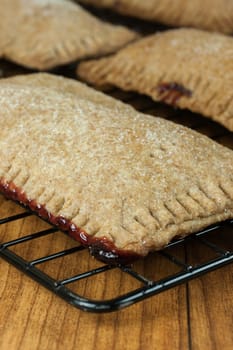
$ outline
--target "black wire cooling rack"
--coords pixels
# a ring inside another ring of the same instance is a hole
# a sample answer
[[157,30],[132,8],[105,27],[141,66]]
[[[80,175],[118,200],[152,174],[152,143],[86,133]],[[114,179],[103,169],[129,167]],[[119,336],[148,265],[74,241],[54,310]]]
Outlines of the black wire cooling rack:
[[[233,262],[233,251],[221,247],[212,242],[211,237],[214,233],[222,234],[219,231],[227,230],[232,236],[233,230],[233,220],[229,220],[210,227],[189,237],[172,242],[162,251],[156,253],[177,267],[179,271],[173,274],[169,274],[161,279],[149,279],[142,274],[136,271],[133,266],[119,266],[102,265],[98,268],[90,269],[84,272],[70,275],[64,279],[55,279],[51,276],[40,269],[41,264],[46,264],[53,260],[58,260],[69,255],[74,255],[77,262],[78,256],[82,251],[87,249],[79,245],[66,249],[61,250],[52,254],[48,254],[32,260],[25,259],[20,254],[13,251],[12,248],[19,245],[21,246],[29,242],[34,241],[46,236],[55,236],[60,232],[56,228],[51,226],[47,229],[33,233],[28,234],[1,244],[0,245],[0,256],[15,266],[29,276],[71,304],[80,309],[97,313],[115,311],[167,290],[227,264]],[[87,280],[95,275],[104,274],[108,271],[114,269],[130,276],[140,282],[141,287],[122,294],[114,298],[107,300],[94,300],[76,293],[72,289],[72,284],[81,280]],[[185,248],[189,241],[192,246],[200,245],[212,251],[213,257],[204,262],[191,265],[187,262],[186,253],[183,260],[169,253],[170,248]],[[22,213],[0,219],[0,225],[8,224],[12,223],[17,225],[17,221],[34,215],[29,210]]]
[[[87,311],[99,313],[115,311],[131,305],[221,267],[233,261],[233,220],[220,223],[185,238],[170,243],[164,250],[154,253],[130,266],[112,266],[101,263],[97,264],[92,263],[88,250],[75,242],[71,245],[58,246],[58,250],[52,253],[45,250],[42,254],[40,239],[47,238],[55,246],[60,236],[67,237],[67,235],[50,226],[44,229],[31,233],[29,224],[29,233],[12,239],[11,232],[14,232],[17,226],[21,226],[20,222],[32,218],[42,221],[29,211],[24,212],[0,219],[0,233],[10,238],[10,240],[0,244],[0,256],[32,278],[77,308]],[[216,123],[200,115],[185,111],[177,110],[170,107],[154,102],[150,98],[132,93],[126,93],[116,89],[112,89],[107,92],[114,97],[130,104],[140,111],[153,115],[157,115],[184,125],[204,134],[226,146],[233,149],[233,133]],[[30,252],[30,244],[37,242],[35,252],[40,251],[41,255],[34,258],[24,254],[24,246],[29,245],[25,250]],[[65,273],[62,277],[53,273],[53,268],[45,268],[52,262],[57,266],[64,266]],[[114,285],[116,295],[107,297],[105,291],[109,284]],[[77,283],[83,286],[90,284],[91,288],[101,297],[86,292],[87,288],[77,288]],[[129,279],[130,289],[125,290],[125,283]],[[68,264],[63,262],[70,257],[74,260]],[[93,283],[89,282],[93,277],[97,279]],[[104,293],[98,293],[103,286]],[[84,263],[84,269],[79,269]],[[67,238],[69,242],[74,240]],[[75,74],[71,72],[71,77]]]

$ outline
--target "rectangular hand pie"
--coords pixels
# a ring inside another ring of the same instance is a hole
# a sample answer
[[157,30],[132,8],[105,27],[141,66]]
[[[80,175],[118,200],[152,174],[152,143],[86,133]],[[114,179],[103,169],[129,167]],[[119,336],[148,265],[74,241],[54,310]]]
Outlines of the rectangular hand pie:
[[37,74],[0,80],[0,189],[3,194],[29,207],[43,218],[67,232],[83,244],[90,247],[91,252],[99,259],[113,263],[120,262],[124,263],[145,255],[150,251],[162,248],[176,236],[184,236],[216,222],[233,217],[233,152],[206,137],[184,127],[165,120],[136,112],[133,108],[91,89],[80,83],[50,75]]
[[143,19],[152,20],[172,26],[177,26],[194,27],[213,31],[217,31],[225,33],[233,33],[233,0],[161,0],[93,0],[80,0],[81,3],[96,5],[94,6],[109,8],[117,11],[120,13],[129,15]]
[[90,14],[80,6],[68,0],[64,1],[58,0],[0,0],[1,13],[0,34],[0,54],[1,56],[26,67],[45,70],[83,58],[96,56],[112,52],[123,46],[137,37],[134,32],[124,27],[108,24],[96,18]]
[[133,91],[148,95],[157,101],[161,101],[181,108],[185,108],[211,118],[233,131],[233,38],[220,34],[207,32],[195,29],[176,29],[152,35],[142,39],[109,57],[98,60],[92,60],[80,64],[77,72],[81,78],[95,85],[114,85],[124,90]]

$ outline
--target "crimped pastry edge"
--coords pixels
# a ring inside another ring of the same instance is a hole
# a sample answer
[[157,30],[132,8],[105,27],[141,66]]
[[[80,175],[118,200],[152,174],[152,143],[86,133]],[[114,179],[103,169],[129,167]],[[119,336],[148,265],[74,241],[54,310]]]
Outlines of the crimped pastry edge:
[[[160,246],[152,247],[149,242],[150,249],[146,247],[147,244],[144,245],[144,250],[140,249],[140,244],[130,244],[124,248],[118,248],[115,244],[105,237],[93,237],[82,229],[78,227],[71,221],[62,216],[56,216],[46,209],[45,205],[37,203],[35,200],[28,199],[25,192],[15,185],[13,181],[7,181],[3,178],[0,178],[0,192],[7,198],[21,204],[35,213],[44,220],[57,227],[79,242],[84,246],[88,247],[91,254],[97,259],[103,262],[111,265],[122,264],[127,264],[144,257],[152,251],[157,251],[166,247],[166,243]],[[222,212],[211,215],[207,217],[202,217],[185,221],[179,224],[172,224],[166,228],[167,233],[170,232],[167,244],[173,239],[185,237],[193,233],[198,232],[199,229],[204,229],[212,224],[229,219],[233,217],[233,208],[229,208]],[[190,222],[194,223],[195,230],[190,229]]]

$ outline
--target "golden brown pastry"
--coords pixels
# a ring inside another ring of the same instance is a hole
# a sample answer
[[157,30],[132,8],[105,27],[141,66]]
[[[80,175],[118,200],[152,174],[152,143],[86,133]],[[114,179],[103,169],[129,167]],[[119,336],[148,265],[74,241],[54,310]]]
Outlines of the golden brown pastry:
[[5,58],[24,66],[41,70],[45,70],[77,60],[82,58],[104,54],[112,52],[133,40],[137,35],[133,32],[123,27],[105,23],[90,14],[80,6],[68,0],[0,0],[1,13],[0,32],[0,55]]
[[109,57],[82,63],[78,68],[78,75],[90,83],[96,85],[113,85],[125,90],[130,90],[145,94],[157,101],[161,101],[182,108],[186,108],[192,111],[200,113],[224,125],[229,130],[233,131],[233,38],[221,34],[211,33],[195,29],[176,29],[156,34],[142,39]]
[[0,191],[9,197],[26,205],[43,217],[68,233],[83,244],[89,246],[94,255],[103,260],[111,262],[126,262],[137,257],[146,255],[149,251],[162,248],[175,236],[184,236],[215,222],[233,217],[233,152],[206,137],[184,127],[165,120],[136,112],[133,108],[95,91],[77,82],[64,78],[38,74],[0,80]]
[[92,0],[80,0],[81,3],[90,4],[100,7],[110,8],[119,12],[120,13],[137,17],[143,19],[152,20],[172,26],[177,26],[194,27],[213,31],[217,31],[225,33],[233,33],[233,0],[153,0]]
[[66,94],[70,95],[74,98],[90,100],[91,102],[111,108],[117,107],[124,108],[128,110],[129,113],[133,109],[128,105],[123,103],[107,95],[97,91],[89,87],[85,84],[79,82],[72,79],[65,78],[61,76],[51,74],[41,73],[36,74],[18,75],[13,77],[7,78],[1,80],[1,85],[12,83],[21,85],[21,86],[25,85],[35,87],[44,87],[56,90],[60,93],[65,95]]

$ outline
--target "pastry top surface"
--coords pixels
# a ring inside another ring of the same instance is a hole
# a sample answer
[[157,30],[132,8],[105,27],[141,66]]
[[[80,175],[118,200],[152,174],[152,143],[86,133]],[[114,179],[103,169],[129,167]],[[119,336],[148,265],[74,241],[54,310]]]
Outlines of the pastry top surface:
[[207,32],[196,29],[186,29],[182,28],[163,32],[151,35],[129,45],[113,55],[99,60],[92,60],[79,64],[77,72],[81,78],[95,85],[114,85],[126,90],[131,90],[148,95],[155,100],[161,100],[175,105],[181,108],[186,108],[209,117],[222,124],[233,132],[233,38],[220,34]]
[[64,217],[93,237],[112,241],[117,248],[133,251],[138,254],[145,255],[151,250],[163,247],[175,236],[190,233],[213,222],[233,217],[233,152],[206,137],[184,127],[165,120],[136,112],[133,108],[95,91],[80,83],[72,82],[65,78],[38,74],[5,79],[0,81],[0,178],[2,183],[12,182],[25,193],[27,197],[46,207],[47,211],[56,216]]
[[233,33],[233,0],[193,0],[189,1],[185,0],[136,0],[81,0],[80,3],[91,4],[100,7],[104,7],[112,9],[124,14],[131,15],[139,18],[157,21],[172,26],[181,26],[194,27],[213,31],[217,31],[225,33]]
[[1,13],[0,34],[0,52],[1,56],[26,67],[35,69],[46,70],[78,60],[88,57],[94,57],[114,51],[136,38],[137,34],[130,30],[122,26],[112,25],[100,20],[89,13],[79,5],[67,0],[10,0],[0,0]]

